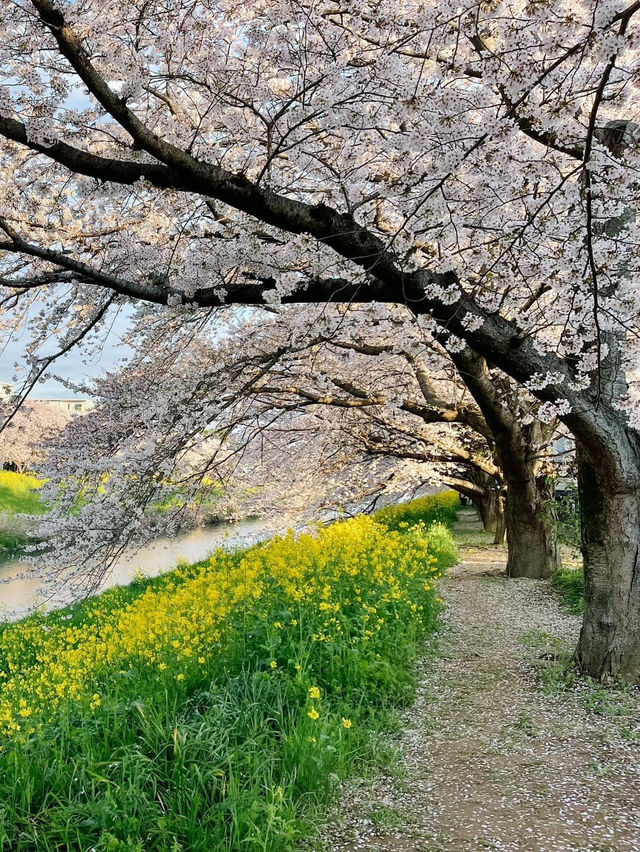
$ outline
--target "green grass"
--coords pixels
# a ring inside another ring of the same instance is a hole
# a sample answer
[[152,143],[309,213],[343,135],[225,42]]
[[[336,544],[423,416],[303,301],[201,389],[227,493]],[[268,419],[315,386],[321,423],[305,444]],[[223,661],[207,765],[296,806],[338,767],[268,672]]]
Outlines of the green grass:
[[533,630],[524,635],[523,642],[530,650],[530,660],[538,671],[542,690],[559,702],[570,697],[577,697],[587,713],[605,718],[629,743],[640,744],[640,688],[623,681],[604,683],[580,673],[576,659],[575,648],[572,643],[543,631]]
[[34,476],[27,474],[16,473],[8,471],[0,471],[0,512],[6,512],[12,514],[40,514],[45,510],[37,490],[44,484]]
[[[395,708],[413,700],[418,649],[434,628],[439,605],[434,584],[425,581],[457,559],[451,533],[440,523],[426,529],[400,520],[395,533],[367,520],[354,519],[309,537],[284,539],[216,557],[221,568],[208,579],[206,563],[184,567],[163,577],[139,581],[48,616],[37,616],[0,630],[0,696],[0,724],[3,720],[12,678],[25,686],[14,693],[20,727],[0,739],[0,852],[181,852],[294,852],[302,838],[312,837],[340,780],[354,774],[366,775],[395,758],[384,735]],[[211,610],[203,596],[224,591],[224,576],[254,584],[260,595],[252,605],[235,605],[221,621],[221,635],[209,632],[202,665],[181,655],[189,630],[196,634]],[[69,664],[86,674],[81,695],[54,708],[46,699],[31,716],[32,687],[42,669],[51,674],[42,684],[71,683]],[[109,656],[122,638],[122,624],[133,623],[150,655]],[[318,592],[292,607],[287,577],[281,582],[282,565]],[[83,670],[97,643],[104,643],[106,664]],[[165,626],[166,644],[149,644],[147,633]],[[380,812],[380,825],[395,824],[395,813]],[[185,612],[184,600],[203,601]],[[404,517],[418,515],[407,505]]]
[[462,549],[491,548],[504,546],[494,544],[494,534],[481,529],[466,529],[462,528],[456,530],[455,538],[457,546]]
[[40,514],[46,510],[38,492],[43,482],[32,475],[0,470],[0,551],[11,551],[16,550],[23,546],[28,540],[25,523],[15,516]]
[[188,506],[213,511],[220,502],[224,494],[224,488],[218,483],[212,480],[203,480],[195,496],[189,493],[185,486],[175,486],[161,499],[151,504],[150,512],[160,514],[176,509],[183,508]]
[[562,568],[552,576],[552,584],[557,589],[561,596],[563,601],[569,610],[575,614],[582,614],[584,611],[584,575],[582,569]]
[[378,829],[398,829],[404,824],[405,819],[402,813],[396,808],[385,805],[380,803],[373,806],[370,811],[368,817],[373,824]]

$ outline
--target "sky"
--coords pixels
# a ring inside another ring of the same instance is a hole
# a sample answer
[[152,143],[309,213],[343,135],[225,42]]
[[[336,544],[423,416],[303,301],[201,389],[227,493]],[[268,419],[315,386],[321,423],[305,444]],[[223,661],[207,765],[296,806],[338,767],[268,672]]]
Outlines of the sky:
[[[32,399],[73,398],[79,395],[53,378],[50,373],[60,375],[69,381],[80,382],[95,378],[116,366],[121,359],[126,356],[128,351],[119,339],[126,326],[126,320],[116,324],[108,338],[103,351],[98,357],[90,357],[85,364],[82,353],[74,350],[66,357],[59,359],[29,395]],[[20,362],[24,357],[25,347],[29,340],[28,327],[24,326],[20,335],[9,340],[0,331],[0,384],[8,382],[15,384],[16,362]],[[65,108],[80,110],[92,105],[88,95],[82,88],[73,90],[64,104]]]
[[[88,356],[75,349],[67,355],[57,360],[52,369],[41,380],[30,395],[32,399],[64,399],[77,397],[79,394],[68,388],[51,376],[51,372],[73,382],[82,382],[92,379],[113,368],[131,352],[121,341],[120,337],[126,327],[126,321],[121,321],[114,325],[101,352]],[[10,340],[0,340],[0,384],[6,382],[15,383],[16,363],[23,359],[26,345],[29,340],[28,328],[24,327],[19,336],[15,336]]]

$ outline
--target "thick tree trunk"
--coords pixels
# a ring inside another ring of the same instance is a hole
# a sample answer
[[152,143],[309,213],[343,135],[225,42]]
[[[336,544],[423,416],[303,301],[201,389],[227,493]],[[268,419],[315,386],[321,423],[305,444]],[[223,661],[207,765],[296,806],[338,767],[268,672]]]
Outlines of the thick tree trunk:
[[467,472],[468,480],[454,477],[446,478],[444,482],[472,501],[479,514],[484,530],[490,533],[494,533],[494,543],[498,544],[503,542],[505,533],[503,484],[501,478],[491,476],[485,472],[471,469]]
[[467,347],[463,352],[450,354],[469,390],[480,408],[493,437],[495,458],[500,467],[507,490],[505,504],[505,518],[508,553],[507,574],[511,577],[545,578],[549,576],[559,565],[554,529],[543,513],[543,504],[545,497],[542,457],[548,441],[543,425],[536,420],[526,426],[520,422],[517,404],[513,411],[493,380],[485,360]]
[[494,534],[493,544],[501,544],[505,541],[506,527],[504,504],[504,497],[496,490],[490,490],[485,497],[474,500],[477,507],[485,531]]
[[552,520],[544,510],[544,501],[552,497],[551,489],[547,484],[541,457],[545,445],[540,424],[536,422],[524,427],[514,418],[505,424],[506,428],[496,435],[496,449],[506,485],[505,511],[506,533],[508,549],[507,572],[508,577],[525,577],[539,579],[548,577],[556,571],[560,564],[556,532]]
[[560,565],[556,533],[551,519],[544,511],[544,501],[552,496],[539,467],[539,461],[535,456],[538,444],[530,440],[518,423],[514,422],[511,429],[497,437],[496,446],[506,485],[504,520],[508,550],[506,574],[510,577],[526,577],[538,579],[549,577]]
[[[621,486],[619,482],[611,482],[606,471],[596,469],[578,448],[579,486],[585,580],[585,612],[578,650],[578,659],[585,673],[600,679],[619,677],[632,682],[640,682],[640,491],[632,476]],[[635,469],[640,473],[640,454],[636,449]]]
[[560,566],[555,531],[551,523],[543,514],[543,504],[546,494],[531,465],[524,460],[520,460],[521,472],[530,472],[526,477],[514,475],[513,468],[505,472],[507,491],[505,511],[506,531],[508,547],[507,573],[508,577],[526,577],[539,579],[550,576]]

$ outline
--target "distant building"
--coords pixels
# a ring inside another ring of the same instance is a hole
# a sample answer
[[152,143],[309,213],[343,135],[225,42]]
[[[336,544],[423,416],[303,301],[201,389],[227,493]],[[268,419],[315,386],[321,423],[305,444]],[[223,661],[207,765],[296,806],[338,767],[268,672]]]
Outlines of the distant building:
[[88,399],[44,399],[37,402],[49,405],[70,413],[74,415],[87,413],[95,407],[95,401]]
[[574,465],[575,459],[575,443],[571,437],[567,436],[558,436],[551,442],[551,451],[557,465],[558,474],[555,484],[555,493],[556,499],[561,499],[568,498],[575,499],[575,494],[577,491],[577,484]]
[[[69,413],[73,415],[87,413],[95,407],[95,403],[93,400],[84,398],[60,399],[30,399],[26,402],[31,402],[31,401],[48,405]],[[12,383],[0,381],[0,401],[7,400],[13,396],[15,389]]]

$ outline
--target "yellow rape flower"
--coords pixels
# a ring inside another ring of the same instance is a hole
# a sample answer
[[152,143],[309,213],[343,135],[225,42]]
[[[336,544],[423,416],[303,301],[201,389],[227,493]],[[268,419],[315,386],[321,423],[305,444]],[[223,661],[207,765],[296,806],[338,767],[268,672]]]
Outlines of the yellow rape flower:
[[[23,622],[8,626],[0,638],[0,735],[29,730],[34,722],[21,725],[21,712],[50,716],[66,700],[97,700],[90,686],[99,677],[127,676],[143,667],[153,666],[157,673],[183,681],[196,664],[202,665],[236,636],[230,626],[239,612],[249,625],[258,621],[282,629],[282,623],[297,627],[299,619],[307,627],[306,634],[316,642],[368,647],[391,625],[424,610],[419,594],[434,594],[433,583],[441,571],[441,562],[431,551],[429,528],[410,525],[407,532],[391,531],[372,518],[364,516],[318,528],[314,534],[296,535],[292,533],[255,546],[238,555],[217,551],[205,566],[167,575],[167,581],[151,587],[119,607],[113,605],[113,597],[96,598],[85,624],[71,626],[63,615],[49,616],[41,623]],[[308,687],[310,701],[320,700],[319,687]],[[320,717],[315,705],[308,711],[311,719]],[[168,665],[185,669],[176,676]],[[296,619],[280,614],[298,610]],[[279,669],[276,660],[269,661],[270,670]],[[274,621],[277,612],[282,621]]]

